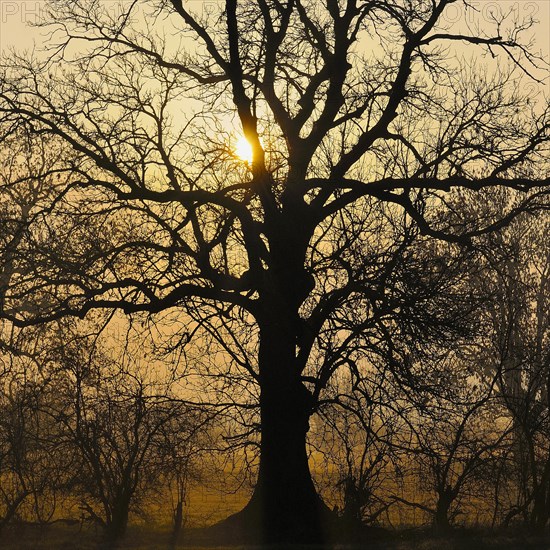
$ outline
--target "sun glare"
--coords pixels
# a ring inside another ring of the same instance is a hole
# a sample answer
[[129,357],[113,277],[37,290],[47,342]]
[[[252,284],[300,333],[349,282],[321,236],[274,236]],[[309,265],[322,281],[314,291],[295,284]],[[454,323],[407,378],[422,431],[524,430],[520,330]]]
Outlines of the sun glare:
[[253,155],[251,146],[244,136],[241,136],[237,141],[235,148],[235,153],[241,160],[246,162],[250,164],[252,161]]

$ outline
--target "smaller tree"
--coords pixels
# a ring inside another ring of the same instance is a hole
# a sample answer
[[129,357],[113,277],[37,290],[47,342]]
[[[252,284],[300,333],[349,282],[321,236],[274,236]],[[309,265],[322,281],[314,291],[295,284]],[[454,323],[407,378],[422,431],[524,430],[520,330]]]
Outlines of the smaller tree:
[[48,413],[60,424],[59,438],[70,449],[79,465],[73,480],[73,492],[79,496],[83,513],[102,526],[108,543],[116,543],[125,533],[131,511],[139,511],[146,498],[158,488],[167,469],[173,465],[170,459],[171,450],[166,445],[166,432],[171,428],[184,431],[191,425],[188,407],[173,394],[170,382],[154,381],[151,374],[147,377],[135,366],[127,366],[125,361],[114,361],[81,338],[76,338],[58,348],[58,368],[49,385]]
[[543,530],[550,520],[550,271],[550,245],[548,239],[550,221],[545,213],[537,216],[521,216],[504,231],[487,237],[488,262],[492,269],[491,276],[482,282],[491,288],[496,298],[486,310],[490,326],[490,340],[483,361],[486,366],[487,376],[497,376],[499,394],[513,425],[511,445],[506,455],[508,478],[514,482],[513,496],[503,520],[505,525],[519,515],[531,529]]
[[187,517],[185,507],[189,500],[189,489],[193,482],[199,480],[202,469],[200,465],[201,452],[207,444],[208,432],[207,426],[211,420],[211,416],[197,409],[186,410],[184,414],[172,417],[162,425],[158,442],[158,455],[163,458],[164,466],[164,479],[172,500],[173,523],[172,544],[175,548],[179,540]]
[[325,468],[322,472],[327,479],[325,492],[343,520],[343,526],[350,536],[361,524],[376,525],[393,503],[389,497],[388,487],[394,474],[393,466],[397,458],[391,445],[396,432],[403,428],[400,407],[393,393],[395,388],[387,379],[392,377],[388,368],[371,368],[363,367],[360,377],[358,371],[347,376],[342,373],[335,379],[320,406],[319,421],[315,425],[311,440],[316,452],[324,457]]
[[2,385],[0,396],[0,530],[16,519],[34,519],[41,523],[49,521],[55,512],[56,504],[56,494],[63,484],[63,471],[58,466],[55,446],[50,445],[55,428],[48,417],[41,413],[42,395],[40,386],[34,381],[25,379],[12,372],[9,382]]
[[434,365],[433,376],[439,381],[430,388],[430,392],[415,396],[417,400],[409,412],[409,423],[411,430],[403,439],[403,444],[396,443],[404,452],[405,459],[413,465],[413,472],[425,493],[421,499],[411,500],[402,496],[393,496],[396,501],[423,510],[431,517],[434,531],[440,534],[447,533],[452,527],[454,520],[473,500],[482,496],[483,485],[479,483],[479,471],[500,447],[508,432],[499,420],[494,391],[495,380],[486,383],[472,373],[472,369],[459,364],[464,359],[450,354],[445,365]]

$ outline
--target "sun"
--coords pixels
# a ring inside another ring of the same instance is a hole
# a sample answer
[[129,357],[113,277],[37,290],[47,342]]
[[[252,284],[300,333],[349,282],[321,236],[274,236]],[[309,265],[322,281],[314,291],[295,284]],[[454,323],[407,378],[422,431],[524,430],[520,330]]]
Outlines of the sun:
[[246,163],[251,164],[253,159],[253,154],[252,147],[245,137],[241,136],[237,141],[235,148],[235,152],[236,156],[243,161],[248,162]]

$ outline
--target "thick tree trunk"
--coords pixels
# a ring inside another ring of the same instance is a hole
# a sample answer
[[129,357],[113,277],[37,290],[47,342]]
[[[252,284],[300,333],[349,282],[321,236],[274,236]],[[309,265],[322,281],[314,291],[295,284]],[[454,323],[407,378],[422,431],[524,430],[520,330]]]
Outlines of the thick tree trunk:
[[305,388],[299,382],[289,383],[280,381],[272,382],[263,388],[261,400],[262,420],[261,462],[257,486],[250,505],[259,509],[262,538],[270,541],[289,540],[304,541],[323,539],[321,514],[323,505],[314,487],[310,472],[305,446],[309,415],[308,409],[310,396]]
[[[259,532],[255,534],[263,542],[322,542],[325,538],[323,531],[324,527],[323,517],[324,505],[315,490],[310,473],[305,447],[305,433],[296,429],[282,411],[277,411],[282,413],[276,420],[272,418],[262,422],[261,464],[256,488],[251,500],[247,507],[255,517]],[[278,413],[272,409],[266,416]]]
[[278,322],[275,317],[268,326],[262,328],[260,347],[260,373],[261,395],[260,399],[261,419],[261,455],[258,482],[249,506],[258,514],[258,526],[261,530],[261,539],[268,542],[291,541],[322,541],[324,537],[322,516],[326,509],[316,491],[311,477],[306,449],[306,439],[312,407],[312,397],[301,381],[295,366],[296,337],[291,323]]
[[293,542],[323,542],[327,537],[327,527],[333,516],[315,490],[310,471],[306,449],[306,438],[314,405],[312,395],[303,384],[296,354],[302,328],[298,310],[313,286],[313,281],[303,268],[309,233],[304,228],[304,218],[298,213],[292,217],[269,229],[272,265],[265,274],[260,295],[260,314],[257,318],[260,330],[259,357],[260,408],[261,418],[261,446],[259,476],[255,490],[250,501],[243,511],[229,519],[229,523],[240,524],[240,530],[248,537],[264,543]]
[[275,310],[269,322],[261,328],[259,360],[260,366],[261,447],[259,475],[255,490],[250,501],[243,511],[230,518],[228,522],[242,532],[245,538],[264,543],[281,542],[323,542],[327,536],[326,529],[331,513],[317,493],[311,477],[306,449],[306,439],[313,402],[311,394],[303,384],[296,368],[296,338],[292,324],[279,322]]

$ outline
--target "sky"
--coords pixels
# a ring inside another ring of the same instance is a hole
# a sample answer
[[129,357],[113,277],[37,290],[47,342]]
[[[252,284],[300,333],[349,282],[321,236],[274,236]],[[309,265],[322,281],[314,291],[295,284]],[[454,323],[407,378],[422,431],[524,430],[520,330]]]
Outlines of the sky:
[[[466,11],[461,2],[447,7],[444,16],[445,20],[456,29],[461,28],[466,23],[470,25],[482,24],[490,20],[493,13],[512,11],[514,15],[521,17],[532,15],[541,22],[534,31],[534,37],[538,47],[546,54],[550,54],[550,0],[471,0],[470,4],[478,11]],[[32,23],[44,10],[45,0],[0,0],[0,50],[11,47],[24,48],[31,48],[35,40],[39,45],[42,39],[36,29],[29,29],[27,23]],[[186,0],[196,8],[200,3],[206,11],[220,2],[208,0]],[[103,0],[102,3],[107,10],[117,9],[118,0]]]

